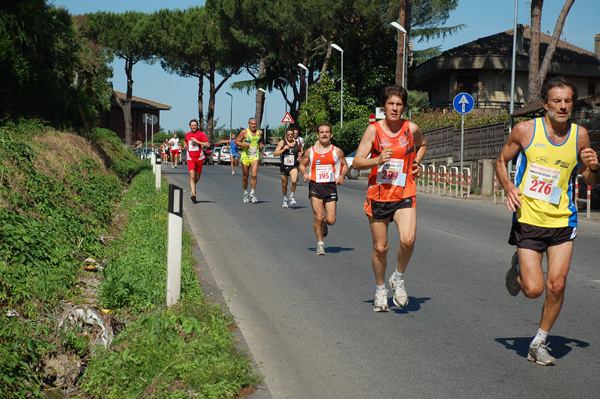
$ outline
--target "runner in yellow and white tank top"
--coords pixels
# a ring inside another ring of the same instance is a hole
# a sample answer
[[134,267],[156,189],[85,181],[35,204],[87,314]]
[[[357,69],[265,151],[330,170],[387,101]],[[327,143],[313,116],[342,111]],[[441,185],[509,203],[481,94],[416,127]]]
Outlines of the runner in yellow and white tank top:
[[514,183],[522,191],[521,206],[514,214],[514,222],[518,222],[546,228],[573,227],[577,227],[577,210],[573,200],[573,189],[572,178],[576,173],[578,167],[577,150],[577,143],[578,125],[570,124],[565,141],[560,144],[556,144],[549,140],[543,118],[535,118],[534,123],[534,129],[532,141],[518,156]]
[[[243,197],[243,203],[251,202],[256,204],[258,201],[255,194],[255,190],[257,182],[257,176],[260,154],[263,146],[262,141],[262,132],[257,129],[257,122],[255,118],[250,118],[248,123],[249,127],[241,131],[238,136],[235,143],[241,150],[241,155],[243,175],[242,182],[244,192]],[[248,180],[251,173],[251,190],[249,194],[247,190]]]
[[[571,180],[577,171],[581,174],[585,183],[592,186],[596,184],[599,166],[597,152],[590,147],[590,138],[586,128],[572,124],[569,118],[577,97],[576,87],[569,81],[559,76],[548,79],[542,87],[541,95],[545,116],[517,124],[510,134],[496,162],[496,173],[507,195],[507,208],[515,214],[508,243],[517,247],[517,252],[513,255],[510,268],[505,277],[505,285],[510,295],[515,296],[521,291],[527,298],[538,298],[546,291],[539,328],[529,347],[527,359],[540,365],[548,366],[556,364],[556,359],[549,354],[546,339],[561,310],[573,249],[573,241],[577,234],[577,213],[572,194]],[[514,184],[509,177],[507,163],[518,155],[517,167]],[[542,269],[543,252],[547,252],[547,273]]]

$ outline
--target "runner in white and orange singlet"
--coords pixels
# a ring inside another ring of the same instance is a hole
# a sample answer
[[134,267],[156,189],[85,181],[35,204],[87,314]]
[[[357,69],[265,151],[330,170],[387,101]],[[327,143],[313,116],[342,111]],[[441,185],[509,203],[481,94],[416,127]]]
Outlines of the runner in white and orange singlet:
[[313,225],[317,242],[316,255],[326,255],[323,238],[327,236],[329,226],[334,225],[336,220],[337,186],[343,184],[348,167],[342,150],[331,143],[332,133],[330,124],[321,124],[318,128],[318,141],[304,153],[299,169],[305,183],[309,180],[309,197],[312,206],[314,217]]
[[363,135],[353,162],[353,168],[360,170],[371,169],[369,177],[367,195],[364,208],[368,218],[373,239],[372,265],[377,285],[374,306],[376,312],[389,311],[385,276],[387,265],[388,233],[389,222],[393,220],[397,225],[400,241],[398,250],[396,270],[389,278],[390,288],[394,291],[393,300],[396,306],[404,307],[409,303],[404,281],[404,274],[413,252],[416,230],[416,187],[415,178],[421,174],[420,162],[426,153],[426,142],[420,129],[415,123],[401,118],[407,103],[407,92],[402,86],[392,85],[384,88],[380,98],[385,114],[385,119],[368,126]]

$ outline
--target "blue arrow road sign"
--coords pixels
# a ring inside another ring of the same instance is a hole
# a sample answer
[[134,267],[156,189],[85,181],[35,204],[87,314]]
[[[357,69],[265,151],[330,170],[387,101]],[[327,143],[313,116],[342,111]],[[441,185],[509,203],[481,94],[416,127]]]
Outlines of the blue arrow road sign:
[[474,106],[474,102],[473,98],[470,94],[466,93],[460,93],[453,99],[453,106],[456,111],[461,114],[465,114],[470,113]]

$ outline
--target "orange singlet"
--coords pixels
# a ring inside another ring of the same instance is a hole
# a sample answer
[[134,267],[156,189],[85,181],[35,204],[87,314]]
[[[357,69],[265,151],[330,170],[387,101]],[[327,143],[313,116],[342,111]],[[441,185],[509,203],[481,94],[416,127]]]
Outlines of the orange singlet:
[[368,182],[367,199],[380,202],[395,202],[416,196],[416,185],[414,177],[411,173],[414,160],[416,156],[416,149],[414,145],[413,138],[409,128],[409,120],[404,120],[401,128],[397,135],[393,137],[388,135],[382,128],[378,121],[374,123],[376,130],[375,140],[371,153],[371,158],[379,156],[385,147],[390,147],[393,151],[392,157],[388,163],[373,167],[370,173]]
[[336,147],[332,144],[329,150],[324,153],[317,152],[316,145],[309,149],[309,163],[310,167],[307,171],[309,175],[309,179],[316,183],[334,183],[339,175],[341,170],[340,166],[340,162],[335,151]]

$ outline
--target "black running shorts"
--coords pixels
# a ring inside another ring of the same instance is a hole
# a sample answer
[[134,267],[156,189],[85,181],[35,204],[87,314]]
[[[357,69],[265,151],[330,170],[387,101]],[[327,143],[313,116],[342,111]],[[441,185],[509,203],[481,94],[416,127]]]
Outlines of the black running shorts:
[[548,247],[562,244],[566,242],[574,240],[577,234],[576,227],[547,228],[531,225],[524,223],[515,222],[512,226],[508,242],[511,245],[515,245],[519,248],[529,249],[542,254]]
[[337,188],[336,183],[332,182],[326,183],[317,183],[311,180],[309,182],[309,198],[314,197],[320,199],[325,203],[338,200],[337,193]]

